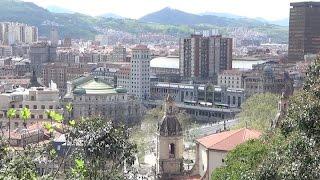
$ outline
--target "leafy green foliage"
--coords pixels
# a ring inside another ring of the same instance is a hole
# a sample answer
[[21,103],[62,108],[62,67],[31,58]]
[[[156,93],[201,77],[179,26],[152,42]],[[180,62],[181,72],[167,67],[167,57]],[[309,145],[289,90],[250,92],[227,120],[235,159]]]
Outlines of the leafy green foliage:
[[26,122],[29,118],[30,120],[31,114],[31,113],[30,109],[26,108],[23,108],[20,112],[20,117],[23,121],[25,127],[26,129]]
[[3,158],[5,162],[0,166],[0,179],[4,179],[23,180],[35,180],[37,179],[36,166],[31,156],[27,153],[23,154],[17,153],[11,158],[8,156],[3,157]]
[[305,134],[297,132],[293,132],[290,136],[283,140],[275,146],[272,146],[271,150],[263,161],[258,167],[247,179],[273,179],[278,180],[282,179],[289,180],[295,179],[304,180],[313,180],[320,179],[320,173],[319,169],[320,159],[319,144],[317,144],[313,138],[308,138]]
[[241,127],[245,127],[246,125],[251,128],[259,130],[266,130],[270,128],[271,122],[275,117],[277,113],[277,107],[279,99],[279,96],[270,93],[266,93],[264,94],[257,94],[253,95],[248,99],[246,101],[242,106],[242,110],[240,114],[239,115],[239,124],[237,128]]
[[229,179],[242,179],[245,174],[249,171],[256,168],[258,165],[262,160],[267,153],[267,146],[263,141],[259,140],[251,140],[246,143],[240,145],[235,149],[229,153],[228,154],[225,161],[226,166],[218,168],[213,172],[212,176],[212,180]]
[[7,112],[7,117],[9,120],[13,119],[16,115],[16,110],[12,108],[10,108]]
[[75,166],[76,167],[72,168],[72,178],[77,179],[85,179],[86,176],[87,178],[87,171],[86,169],[84,160],[80,159],[75,159]]
[[111,178],[110,174],[116,173],[120,176],[123,176],[122,170],[125,164],[128,169],[134,163],[135,157],[132,155],[136,153],[136,145],[135,145],[128,141],[129,135],[125,127],[113,124],[114,123],[98,118],[93,119],[89,119],[83,120],[77,123],[72,129],[70,133],[70,137],[71,141],[81,142],[82,146],[75,150],[74,154],[77,158],[81,157],[85,162],[86,166],[91,168],[87,168],[85,178],[94,179],[109,179]]

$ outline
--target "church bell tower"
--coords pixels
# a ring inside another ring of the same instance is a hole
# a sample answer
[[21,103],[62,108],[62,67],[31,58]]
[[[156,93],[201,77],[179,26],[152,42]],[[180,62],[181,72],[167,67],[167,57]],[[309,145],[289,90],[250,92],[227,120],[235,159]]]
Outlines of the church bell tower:
[[170,177],[178,176],[183,174],[183,153],[184,149],[183,140],[183,133],[181,125],[175,115],[177,112],[175,105],[174,100],[169,94],[165,100],[164,111],[164,115],[158,126],[157,149],[157,172],[159,179],[170,179]]

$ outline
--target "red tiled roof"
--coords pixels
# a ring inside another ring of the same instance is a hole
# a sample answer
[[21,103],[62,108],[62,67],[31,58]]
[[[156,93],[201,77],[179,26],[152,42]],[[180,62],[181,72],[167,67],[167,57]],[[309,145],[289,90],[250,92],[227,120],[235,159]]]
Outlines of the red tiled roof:
[[195,140],[204,146],[208,149],[225,151],[229,151],[233,149],[238,145],[243,143],[251,139],[256,139],[260,137],[261,133],[261,132],[251,129],[243,128],[241,129],[233,130],[209,135]]

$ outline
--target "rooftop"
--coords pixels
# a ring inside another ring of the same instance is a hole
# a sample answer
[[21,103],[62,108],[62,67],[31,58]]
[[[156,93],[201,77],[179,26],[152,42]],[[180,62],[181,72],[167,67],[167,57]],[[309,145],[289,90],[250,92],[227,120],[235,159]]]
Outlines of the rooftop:
[[320,7],[320,2],[308,1],[304,2],[294,2],[290,3],[290,6],[295,7],[311,7],[315,6],[316,7]]
[[204,146],[208,149],[214,150],[227,151],[233,150],[236,146],[245,142],[251,139],[256,139],[260,137],[262,133],[258,131],[253,129],[243,128],[241,129],[233,130],[209,135],[198,139],[196,141]]
[[121,89],[117,89],[110,85],[102,79],[97,77],[93,77],[92,76],[88,77],[81,77],[73,81],[74,83],[75,81],[75,88],[73,92],[76,94],[107,94],[126,93]]
[[159,57],[152,59],[150,62],[150,67],[153,68],[166,68],[179,69],[179,58],[177,57]]
[[140,45],[142,44],[138,45],[131,49],[134,50],[149,50],[149,48],[145,45]]

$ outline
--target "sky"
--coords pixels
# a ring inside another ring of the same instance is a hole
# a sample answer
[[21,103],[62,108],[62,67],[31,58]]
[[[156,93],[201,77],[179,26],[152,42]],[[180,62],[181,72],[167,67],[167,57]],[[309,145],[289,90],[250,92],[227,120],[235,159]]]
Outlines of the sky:
[[[42,7],[55,6],[61,7],[75,12],[79,12],[87,15],[96,16],[107,13],[113,13],[128,18],[137,19],[145,15],[159,10],[165,7],[169,7],[180,10],[192,13],[214,12],[229,13],[254,18],[260,17],[269,20],[280,20],[288,17],[289,15],[290,2],[294,2],[298,0],[23,0],[26,1],[33,2]],[[314,0],[319,2],[320,0]]]

